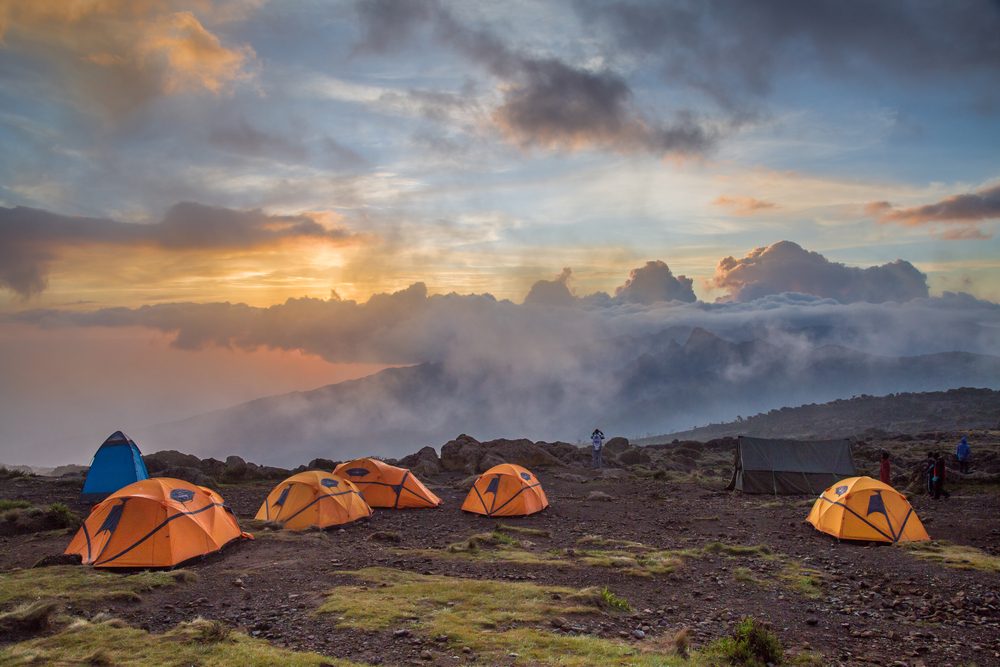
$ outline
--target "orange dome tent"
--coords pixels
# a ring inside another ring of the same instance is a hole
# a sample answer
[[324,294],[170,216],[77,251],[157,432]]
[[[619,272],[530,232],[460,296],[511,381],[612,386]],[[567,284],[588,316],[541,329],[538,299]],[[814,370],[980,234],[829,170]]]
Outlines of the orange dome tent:
[[171,567],[195,557],[218,551],[228,543],[241,537],[252,538],[249,534],[242,532],[235,516],[215,491],[180,480],[169,478],[152,478],[135,482],[117,491],[95,506],[67,548],[65,554],[80,554],[84,564],[92,564],[96,567],[119,567],[130,568]]
[[361,495],[360,491],[352,482],[328,472],[313,470],[293,475],[275,486],[260,508],[255,518],[279,523],[288,530],[299,531],[311,528],[324,528],[348,523],[372,516],[372,511]]
[[520,466],[512,464],[500,464],[481,474],[474,484],[462,506],[461,510],[491,516],[523,516],[538,512],[549,506],[548,500],[538,480],[531,472]]
[[366,502],[373,508],[427,508],[439,506],[443,502],[407,469],[390,465],[382,461],[370,458],[363,458],[341,464],[334,470],[334,474],[352,481],[360,490]]
[[807,519],[816,529],[842,539],[886,542],[925,541],[930,539],[920,520],[905,497],[890,486],[869,477],[852,477],[840,481],[826,489],[816,501]]

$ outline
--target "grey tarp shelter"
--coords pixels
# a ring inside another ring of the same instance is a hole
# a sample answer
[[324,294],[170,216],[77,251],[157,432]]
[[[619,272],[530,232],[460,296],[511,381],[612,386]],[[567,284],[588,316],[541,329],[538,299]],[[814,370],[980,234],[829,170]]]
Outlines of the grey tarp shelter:
[[804,441],[760,438],[740,436],[738,440],[733,477],[727,489],[756,494],[818,494],[838,480],[857,475],[849,440]]

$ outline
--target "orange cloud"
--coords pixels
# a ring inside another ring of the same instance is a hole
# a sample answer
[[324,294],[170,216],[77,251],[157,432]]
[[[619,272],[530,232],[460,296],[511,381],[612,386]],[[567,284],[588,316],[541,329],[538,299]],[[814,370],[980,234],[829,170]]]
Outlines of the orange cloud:
[[[255,54],[248,45],[225,45],[196,15],[215,17],[217,12],[211,2],[190,3],[190,9],[178,10],[177,4],[153,0],[81,0],[77,2],[0,0],[0,48],[50,63],[82,100],[112,115],[130,112],[156,96],[201,91],[220,93],[237,82],[249,79]],[[223,19],[233,14],[231,8],[217,13]]]
[[736,215],[752,215],[762,210],[770,209],[778,207],[775,203],[750,197],[721,195],[712,202],[713,205],[726,208]]
[[955,226],[940,233],[940,238],[948,240],[986,239],[993,237],[978,226],[985,221],[1000,219],[1000,184],[974,192],[955,195],[934,203],[910,208],[897,208],[887,201],[869,203],[865,208],[865,213],[883,223],[894,223],[912,227],[941,223]]

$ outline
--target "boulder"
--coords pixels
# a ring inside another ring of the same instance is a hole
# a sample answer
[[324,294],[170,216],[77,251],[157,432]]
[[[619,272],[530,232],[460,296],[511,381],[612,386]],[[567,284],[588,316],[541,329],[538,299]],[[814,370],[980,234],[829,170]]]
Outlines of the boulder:
[[642,447],[631,447],[621,452],[616,458],[619,464],[627,466],[630,465],[649,465],[651,462],[650,454]]
[[526,439],[511,440],[501,439],[484,443],[487,453],[480,461],[478,472],[483,472],[498,463],[509,463],[523,466],[529,469],[549,467],[561,467],[565,465],[560,459],[547,451],[539,444]]
[[600,491],[592,491],[586,496],[586,500],[591,501],[596,501],[609,502],[614,500],[614,497],[604,492]]
[[461,434],[455,439],[444,444],[441,449],[440,464],[445,471],[460,472],[471,474],[478,472],[478,464],[482,454],[482,445],[474,438],[465,434]]
[[608,440],[604,445],[603,450],[605,455],[616,455],[621,453],[631,447],[628,439],[623,437],[615,437]]
[[537,444],[545,451],[557,458],[563,463],[569,465],[573,465],[583,463],[589,463],[590,459],[590,454],[589,447],[582,448],[572,444],[564,442],[555,442],[551,443],[541,442]]
[[149,473],[151,477],[168,477],[183,480],[201,486],[215,487],[215,480],[211,478],[198,468],[186,466],[176,466]]
[[246,461],[240,457],[235,455],[227,457],[221,472],[220,478],[226,481],[242,481],[248,478],[250,470]]
[[150,474],[163,471],[170,468],[182,467],[200,469],[201,461],[198,457],[173,450],[166,450],[142,456]]
[[399,465],[410,469],[413,473],[419,477],[435,475],[441,472],[441,461],[435,449],[429,446],[425,446],[417,452],[409,455],[400,459]]
[[333,471],[338,463],[331,460],[323,458],[316,458],[311,460],[306,467],[307,470],[314,470]]

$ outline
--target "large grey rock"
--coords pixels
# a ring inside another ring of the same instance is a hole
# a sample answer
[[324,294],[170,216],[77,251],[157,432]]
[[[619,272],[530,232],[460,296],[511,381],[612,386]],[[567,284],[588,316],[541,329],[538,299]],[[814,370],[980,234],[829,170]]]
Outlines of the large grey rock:
[[605,442],[603,449],[605,455],[616,455],[621,453],[629,448],[630,444],[628,439],[623,437],[613,437]]
[[143,456],[147,469],[150,473],[159,472],[170,468],[183,467],[200,469],[201,461],[198,457],[189,454],[185,454],[175,450],[166,450]]
[[419,477],[424,477],[439,474],[442,468],[441,460],[433,447],[425,446],[417,452],[409,455],[399,460],[398,465],[410,469],[413,473]]
[[463,472],[467,474],[481,473],[499,463],[512,463],[531,469],[539,467],[560,467],[565,465],[562,461],[544,448],[541,443],[536,443],[526,439],[513,440],[501,439],[481,443],[470,436],[464,434],[442,446],[440,461],[441,467],[448,471]]
[[630,447],[617,455],[616,460],[622,465],[649,465],[651,462],[650,454],[643,447]]
[[151,472],[151,477],[166,477],[183,480],[198,485],[203,486],[214,487],[216,484],[215,480],[211,478],[199,469],[197,468],[185,466],[177,466],[159,470],[154,473]]
[[465,434],[461,434],[455,439],[444,444],[441,449],[440,464],[445,471],[460,472],[471,474],[478,472],[477,467],[482,454],[482,445],[474,438]]

